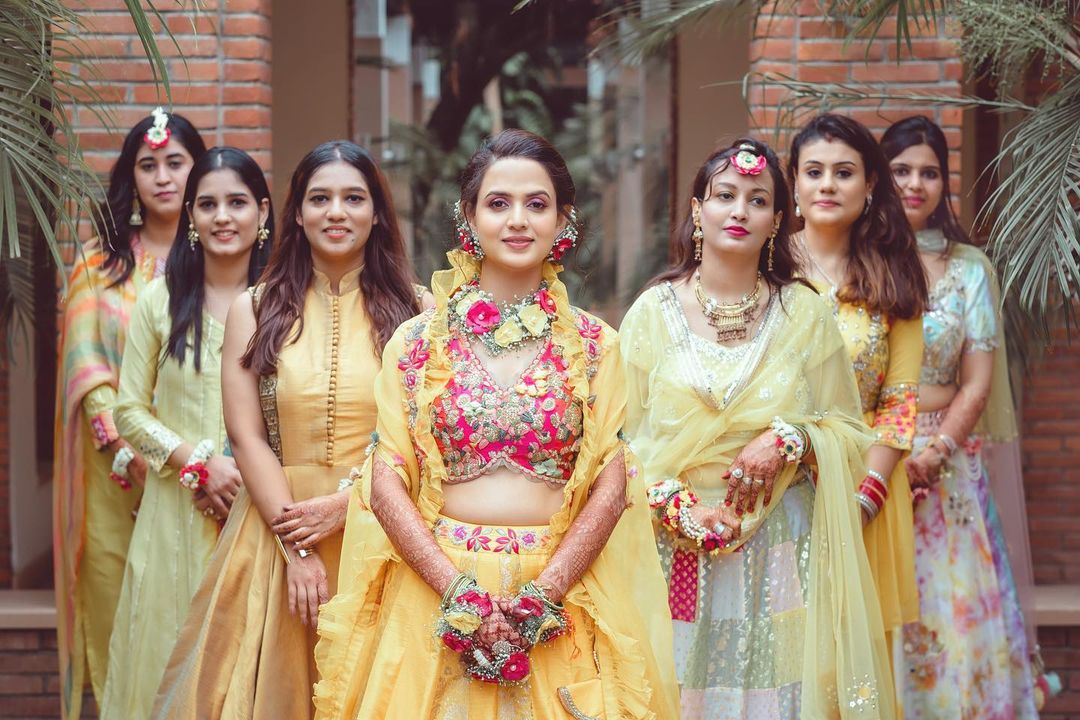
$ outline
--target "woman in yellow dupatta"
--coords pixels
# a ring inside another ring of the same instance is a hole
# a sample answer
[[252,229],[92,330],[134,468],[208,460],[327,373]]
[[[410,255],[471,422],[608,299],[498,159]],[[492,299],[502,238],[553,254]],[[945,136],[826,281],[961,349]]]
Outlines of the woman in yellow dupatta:
[[60,332],[56,415],[53,502],[54,580],[56,595],[62,718],[79,718],[84,686],[88,680],[99,704],[103,696],[108,666],[108,647],[123,576],[126,555],[146,469],[142,451],[120,439],[112,417],[129,316],[140,293],[152,279],[161,275],[180,219],[182,196],[190,167],[206,150],[198,131],[181,115],[167,115],[160,107],[129,130],[110,176],[108,195],[103,208],[105,240],[90,240],[71,273]]
[[432,277],[436,308],[402,326],[387,346],[375,390],[379,413],[377,437],[350,506],[339,574],[339,595],[321,609],[316,655],[321,679],[314,692],[318,718],[436,719],[674,718],[677,711],[669,619],[641,481],[620,437],[626,399],[616,334],[599,320],[570,306],[556,261],[574,242],[573,184],[564,161],[545,139],[510,129],[485,142],[463,173],[459,235],[465,249],[449,253],[452,268]]
[[913,233],[908,225],[883,154],[868,129],[849,117],[827,114],[812,119],[792,140],[788,171],[798,211],[806,223],[797,243],[802,274],[816,285],[832,307],[855,370],[865,420],[875,432],[875,442],[868,452],[866,478],[859,478],[856,496],[866,518],[864,537],[891,645],[902,626],[919,618],[918,592],[915,579],[914,536],[910,488],[903,461],[912,449],[923,346],[921,317],[927,302],[927,285]]
[[[627,434],[645,469],[650,503],[658,512],[658,545],[667,577],[683,720],[730,718],[808,719],[896,717],[886,643],[851,487],[864,470],[863,453],[870,443],[845,347],[827,307],[813,290],[793,278],[795,266],[788,234],[789,193],[775,153],[758,141],[744,140],[710,154],[693,181],[691,205],[673,241],[674,265],[637,299],[624,319],[620,333],[628,389]],[[713,297],[739,297],[743,299],[727,307]]]

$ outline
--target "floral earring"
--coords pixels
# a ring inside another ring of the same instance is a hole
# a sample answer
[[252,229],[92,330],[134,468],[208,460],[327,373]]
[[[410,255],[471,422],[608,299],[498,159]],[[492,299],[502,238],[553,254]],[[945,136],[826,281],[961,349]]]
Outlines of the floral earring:
[[460,201],[456,201],[453,207],[453,219],[459,243],[464,251],[476,258],[481,260],[484,256],[484,252],[474,231],[465,218],[462,209]]
[[577,245],[579,238],[579,231],[577,225],[577,213],[576,208],[571,207],[568,214],[566,225],[556,238],[551,250],[548,255],[548,260],[556,263],[560,262],[565,253]]

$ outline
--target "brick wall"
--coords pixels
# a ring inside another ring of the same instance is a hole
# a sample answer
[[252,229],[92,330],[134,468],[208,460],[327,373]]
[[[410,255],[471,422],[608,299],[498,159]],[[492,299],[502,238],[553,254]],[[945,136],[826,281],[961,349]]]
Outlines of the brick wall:
[[[781,12],[768,5],[760,13],[751,47],[751,72],[779,74],[801,82],[869,84],[884,91],[957,97],[961,94],[962,64],[958,58],[953,28],[912,29],[912,54],[904,46],[899,54],[895,40],[896,21],[886,21],[877,39],[868,44],[862,40],[844,45],[848,29],[843,22],[825,18],[818,0],[802,0]],[[914,114],[928,115],[942,127],[953,151],[949,161],[953,194],[960,192],[960,156],[962,113],[957,109],[872,101],[842,108],[844,112],[860,121],[878,135],[891,123]],[[765,137],[775,129],[778,117],[777,104],[788,92],[780,87],[755,87],[749,98],[753,126]]]
[[[2,629],[0,633],[0,718],[58,718],[60,706],[58,662],[55,630],[23,629]],[[92,693],[88,692],[84,698],[82,718],[93,718],[97,716],[95,704]]]
[[[202,133],[207,145],[231,145],[249,152],[268,174],[271,170],[271,85],[270,0],[201,0],[202,11],[196,17],[190,10],[191,3],[155,3],[180,48],[163,33],[161,20],[151,16],[150,23],[157,32],[159,47],[168,64],[172,86],[172,108],[186,116]],[[109,132],[89,106],[72,107],[71,116],[90,167],[103,174],[110,170],[127,129],[157,106],[169,104],[162,88],[156,85],[123,0],[66,0],[85,20],[84,42],[99,59],[95,64],[95,83],[104,99],[113,105],[113,118],[120,131]]]

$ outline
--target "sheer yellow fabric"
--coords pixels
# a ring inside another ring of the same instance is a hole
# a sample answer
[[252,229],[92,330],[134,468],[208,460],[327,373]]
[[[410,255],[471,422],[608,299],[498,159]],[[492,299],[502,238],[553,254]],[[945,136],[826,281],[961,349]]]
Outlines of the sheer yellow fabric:
[[[663,308],[657,288],[643,295],[625,319],[620,330],[628,384],[627,432],[633,448],[644,464],[647,484],[667,478],[682,478],[707,502],[718,503],[727,491],[719,478],[745,444],[768,428],[775,415],[807,429],[816,458],[818,479],[813,512],[809,586],[802,658],[802,718],[895,718],[894,692],[878,603],[861,537],[860,520],[851,492],[865,470],[863,454],[872,439],[861,417],[859,400],[847,352],[826,305],[808,288],[798,285],[784,289],[775,326],[767,329],[765,353],[740,383],[737,371],[723,377],[694,367],[692,354],[667,340],[669,323],[679,321]],[[794,466],[782,471],[768,507],[761,498],[753,512],[744,517],[742,538],[728,553],[746,541],[776,507],[795,476]]]
[[[350,504],[339,575],[339,595],[321,609],[316,657],[321,679],[314,692],[318,719],[370,717],[372,699],[407,689],[417,701],[408,706],[379,706],[384,718],[422,718],[443,703],[430,679],[448,664],[429,633],[439,599],[431,589],[408,581],[415,573],[403,564],[369,508],[372,460],[368,461]],[[679,715],[671,649],[670,619],[640,474],[628,457],[627,487],[630,506],[621,518],[605,550],[563,600],[575,613],[582,612],[595,627],[592,656],[578,654],[576,663],[594,668],[586,695],[597,704],[600,718],[673,718]],[[443,347],[447,333],[447,297],[480,270],[477,262],[458,250],[448,254],[454,269],[434,274],[432,286],[437,308],[403,325],[385,348],[383,369],[376,381],[379,441],[372,457],[379,457],[400,476],[426,522],[433,524],[439,517],[446,471],[431,433],[430,404],[449,380],[451,369]],[[551,519],[549,527],[555,547],[587,500],[589,487],[602,469],[625,449],[620,434],[624,416],[623,372],[614,331],[603,325],[600,340],[601,360],[591,381],[582,340],[555,265],[545,265],[545,278],[558,307],[552,335],[567,360],[574,394],[583,404],[585,432],[572,479],[565,485],[563,506]],[[514,717],[557,718],[566,716],[558,697],[557,672],[546,673],[539,654],[530,679],[533,695],[544,699],[520,710]],[[410,670],[399,673],[378,660],[387,647],[401,646],[409,626],[419,623],[426,629],[425,640],[404,648]],[[484,718],[496,687],[472,682],[454,717]],[[416,341],[430,354],[420,371],[415,399],[406,394],[401,369]],[[401,587],[415,588],[402,596]]]

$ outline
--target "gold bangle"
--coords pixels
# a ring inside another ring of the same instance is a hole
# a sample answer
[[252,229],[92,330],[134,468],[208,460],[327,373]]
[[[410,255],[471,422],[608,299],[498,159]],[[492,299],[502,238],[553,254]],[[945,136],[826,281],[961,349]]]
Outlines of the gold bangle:
[[291,564],[291,560],[287,552],[281,539],[278,535],[274,534],[274,539],[276,543],[278,549],[284,560],[287,565]]

